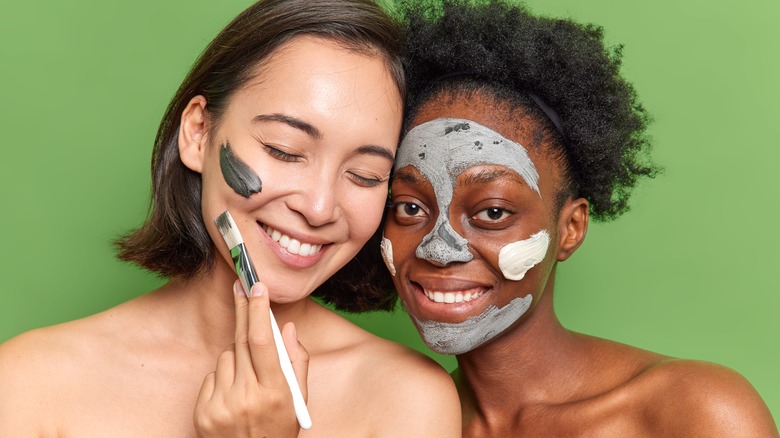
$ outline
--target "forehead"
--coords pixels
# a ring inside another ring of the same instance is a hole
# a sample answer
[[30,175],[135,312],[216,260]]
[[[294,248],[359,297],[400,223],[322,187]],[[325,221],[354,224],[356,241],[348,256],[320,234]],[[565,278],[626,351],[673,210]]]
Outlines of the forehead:
[[[394,153],[397,147],[402,115],[402,99],[384,58],[378,55],[368,55],[345,48],[334,41],[310,36],[301,36],[290,40],[278,48],[255,68],[252,78],[228,98],[224,116],[216,126],[222,128],[256,129],[261,126],[265,135],[279,135],[295,140],[309,141],[310,138],[324,144],[337,145],[351,151],[355,145],[378,145]],[[302,133],[314,133],[307,137]]]
[[533,190],[539,193],[539,175],[525,148],[518,143],[506,138],[489,128],[471,120],[444,117],[425,122],[415,127],[405,136],[398,153],[395,166],[397,170],[409,165],[416,167],[427,178],[433,182],[444,183],[447,178],[452,184],[460,173],[471,167],[482,164],[497,164],[517,172]]
[[554,199],[558,194],[559,189],[564,182],[562,178],[561,157],[554,144],[548,144],[548,136],[543,134],[541,122],[522,105],[510,102],[487,91],[478,91],[445,90],[437,93],[420,103],[407,125],[409,132],[420,125],[438,118],[456,118],[470,120],[488,128],[502,136],[523,146],[538,171],[541,196],[546,199]]

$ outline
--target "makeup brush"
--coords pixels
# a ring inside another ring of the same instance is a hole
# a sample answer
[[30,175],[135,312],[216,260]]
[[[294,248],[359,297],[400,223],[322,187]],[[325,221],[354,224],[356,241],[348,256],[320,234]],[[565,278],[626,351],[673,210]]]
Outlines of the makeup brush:
[[[236,271],[248,297],[252,286],[259,281],[255,269],[238,228],[227,210],[214,220],[229,249]],[[290,389],[293,399],[294,407],[297,419],[301,428],[307,430],[311,428],[312,422],[304,399],[296,378],[277,323],[272,311],[269,310],[273,336],[283,374]]]

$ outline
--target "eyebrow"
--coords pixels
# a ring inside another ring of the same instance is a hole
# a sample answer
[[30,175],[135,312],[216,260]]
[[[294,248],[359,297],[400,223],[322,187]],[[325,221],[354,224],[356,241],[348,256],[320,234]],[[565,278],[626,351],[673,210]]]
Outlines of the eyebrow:
[[515,172],[511,172],[505,169],[495,169],[493,170],[485,170],[472,174],[466,175],[461,183],[464,185],[469,185],[489,183],[493,182],[503,177],[507,176],[511,179],[523,185],[524,183]]
[[422,184],[422,179],[413,173],[409,170],[402,169],[395,173],[394,178],[402,182],[412,185]]
[[318,129],[312,125],[300,119],[288,115],[277,113],[271,114],[263,114],[255,116],[253,120],[255,122],[268,122],[270,121],[283,123],[302,131],[314,139],[322,139],[322,134]]
[[[253,122],[278,122],[286,124],[294,128],[302,131],[311,137],[318,140],[322,139],[322,133],[314,126],[309,123],[295,117],[279,113],[265,114],[258,115],[253,118]],[[388,148],[376,145],[363,145],[356,150],[357,154],[364,154],[380,156],[394,162],[395,157],[392,151]]]
[[364,145],[360,147],[355,151],[359,154],[364,154],[373,155],[385,158],[392,162],[395,158],[393,152],[387,148],[377,145]]

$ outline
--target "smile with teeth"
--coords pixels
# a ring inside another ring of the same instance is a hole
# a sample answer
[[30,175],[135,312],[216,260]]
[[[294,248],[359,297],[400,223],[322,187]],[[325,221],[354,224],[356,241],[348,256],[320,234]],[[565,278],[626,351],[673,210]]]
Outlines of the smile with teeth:
[[265,232],[276,242],[289,253],[302,256],[311,256],[318,253],[322,248],[322,244],[316,244],[302,243],[298,240],[290,237],[264,224],[261,226]]
[[437,292],[425,290],[424,293],[429,300],[439,303],[457,303],[468,302],[481,296],[486,292],[485,288],[474,292],[469,291],[465,292]]

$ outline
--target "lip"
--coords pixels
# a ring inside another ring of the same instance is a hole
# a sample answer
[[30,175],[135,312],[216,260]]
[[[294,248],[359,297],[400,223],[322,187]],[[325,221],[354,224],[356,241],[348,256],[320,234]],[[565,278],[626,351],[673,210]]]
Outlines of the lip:
[[[330,249],[332,243],[319,238],[298,234],[269,224],[265,224],[259,221],[256,221],[258,229],[266,244],[283,263],[292,267],[300,269],[304,269],[312,266],[318,263],[326,252]],[[321,250],[313,255],[305,256],[291,253],[284,248],[277,242],[273,240],[263,228],[264,224],[290,237],[305,243],[322,245]]]
[[[487,298],[493,290],[492,286],[481,282],[453,277],[426,276],[409,278],[406,283],[406,294],[408,310],[419,318],[444,322],[461,322],[470,316],[479,314],[491,303]],[[425,295],[425,291],[447,293],[482,294],[468,301],[449,303],[433,301]]]

